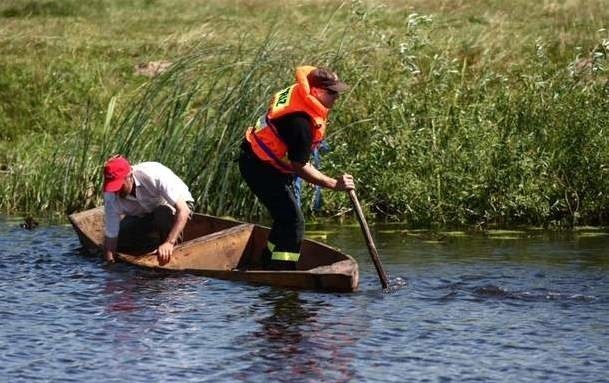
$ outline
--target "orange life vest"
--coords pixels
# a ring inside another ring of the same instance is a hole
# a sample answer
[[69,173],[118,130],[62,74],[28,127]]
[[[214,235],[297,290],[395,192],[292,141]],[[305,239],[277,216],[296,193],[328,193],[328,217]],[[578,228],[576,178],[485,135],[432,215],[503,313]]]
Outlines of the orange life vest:
[[312,139],[312,149],[321,143],[324,137],[329,110],[317,99],[310,92],[310,87],[307,80],[307,75],[316,67],[308,66],[296,67],[296,83],[291,86],[280,91],[275,94],[267,111],[257,122],[254,127],[247,128],[246,138],[256,156],[263,161],[273,166],[283,173],[294,173],[293,167],[288,158],[287,146],[281,139],[271,121],[275,119],[290,113],[303,112],[307,114],[313,123],[310,128]]

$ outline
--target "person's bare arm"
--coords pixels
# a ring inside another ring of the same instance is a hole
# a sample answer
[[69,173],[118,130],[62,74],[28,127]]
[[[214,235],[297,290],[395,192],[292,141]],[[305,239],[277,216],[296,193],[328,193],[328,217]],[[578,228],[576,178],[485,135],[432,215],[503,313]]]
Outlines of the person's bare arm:
[[173,252],[173,249],[187,222],[190,214],[190,209],[185,201],[180,200],[176,202],[175,208],[176,210],[174,224],[165,242],[160,245],[157,250],[158,258],[160,265],[164,264],[168,262]]
[[104,257],[106,261],[110,263],[115,263],[114,254],[116,251],[118,240],[118,238],[112,238],[105,236],[104,247]]
[[352,176],[348,174],[344,174],[335,179],[324,174],[309,163],[303,164],[292,162],[296,174],[307,182],[334,190],[344,191],[347,190],[355,189],[354,181]]

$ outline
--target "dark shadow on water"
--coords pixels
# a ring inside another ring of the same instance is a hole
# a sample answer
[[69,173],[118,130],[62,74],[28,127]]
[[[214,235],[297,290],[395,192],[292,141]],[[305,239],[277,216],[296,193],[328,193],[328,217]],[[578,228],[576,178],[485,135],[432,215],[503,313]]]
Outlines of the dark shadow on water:
[[347,352],[348,347],[353,346],[355,339],[349,335],[325,333],[330,330],[319,321],[319,312],[325,304],[319,302],[312,302],[302,299],[298,291],[271,289],[260,293],[260,300],[266,304],[257,310],[269,309],[269,313],[256,321],[260,326],[238,341],[247,344],[248,349],[255,350],[243,356],[243,362],[250,363],[248,367],[230,377],[237,380],[246,380],[252,376],[261,377],[261,381],[292,382],[306,381],[311,382],[324,381],[345,382],[350,381],[358,375],[352,364],[352,355]]
[[306,309],[303,305],[304,302],[299,298],[299,293],[294,291],[284,291],[272,289],[267,292],[261,294],[260,297],[263,301],[267,301],[273,305],[273,314],[259,321],[262,328],[256,335],[263,337],[271,344],[276,343],[280,345],[286,344],[289,347],[285,350],[290,354],[298,351],[293,347],[303,340],[303,335],[300,329],[305,325],[315,321],[316,314]]
[[512,291],[500,286],[490,284],[486,285],[474,287],[471,291],[471,294],[475,297],[483,299],[508,299],[535,302],[540,301],[560,301],[583,302],[592,302],[598,299],[596,297],[589,295],[566,293],[554,291],[542,288],[525,291]]
[[498,285],[490,283],[478,285],[470,285],[462,280],[454,283],[443,283],[437,288],[441,290],[449,290],[443,295],[434,299],[440,301],[448,301],[462,299],[477,301],[504,300],[509,300],[527,302],[548,302],[553,301],[579,303],[588,303],[601,302],[602,298],[592,295],[555,291],[544,288],[536,288],[525,290],[514,290]]

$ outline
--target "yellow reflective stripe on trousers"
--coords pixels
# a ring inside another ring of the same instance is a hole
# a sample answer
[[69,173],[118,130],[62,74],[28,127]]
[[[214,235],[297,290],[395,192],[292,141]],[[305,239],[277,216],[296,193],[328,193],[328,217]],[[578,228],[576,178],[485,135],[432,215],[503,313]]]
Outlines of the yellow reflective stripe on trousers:
[[267,246],[269,250],[270,252],[271,250],[271,260],[297,262],[299,259],[299,253],[288,252],[280,251],[272,251],[275,249],[276,245],[269,241],[267,241]]
[[299,253],[288,252],[274,251],[276,252],[272,252],[272,257],[271,255],[272,260],[282,261],[286,261],[297,262],[299,258]]

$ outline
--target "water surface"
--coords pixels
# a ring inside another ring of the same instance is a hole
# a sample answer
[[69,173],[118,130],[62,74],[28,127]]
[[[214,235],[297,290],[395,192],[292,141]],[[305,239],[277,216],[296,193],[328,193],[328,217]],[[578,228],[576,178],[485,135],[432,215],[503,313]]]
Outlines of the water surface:
[[354,256],[360,264],[361,279],[359,291],[349,295],[284,290],[183,274],[168,274],[122,265],[106,266],[100,259],[83,254],[70,226],[42,226],[32,232],[19,228],[19,220],[0,219],[0,381],[13,382],[59,381],[90,382],[231,382],[235,381],[320,382],[541,382],[609,382],[609,238],[604,231],[580,232],[563,235],[536,233],[523,235],[427,238],[391,225],[377,225],[372,229],[379,253],[392,280],[398,287],[383,293],[357,226],[311,227],[310,233]]

